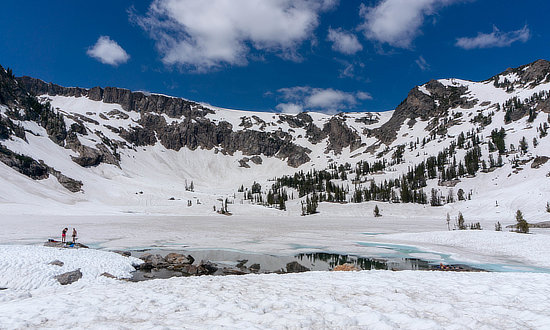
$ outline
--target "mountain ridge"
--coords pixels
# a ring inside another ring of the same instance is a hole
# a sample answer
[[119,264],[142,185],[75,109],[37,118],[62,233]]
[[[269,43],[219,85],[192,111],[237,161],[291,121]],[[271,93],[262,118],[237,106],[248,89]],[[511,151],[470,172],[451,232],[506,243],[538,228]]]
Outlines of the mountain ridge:
[[[381,113],[363,112],[328,115],[313,112],[294,115],[275,113],[223,110],[184,99],[111,87],[93,88],[64,87],[29,77],[16,78],[5,70],[0,71],[0,143],[10,161],[2,161],[22,173],[27,173],[24,164],[42,164],[47,167],[44,173],[58,173],[67,178],[58,182],[71,182],[66,189],[84,194],[76,199],[103,198],[94,192],[107,177],[116,179],[118,183],[111,196],[125,196],[132,188],[126,185],[126,177],[139,181],[140,170],[148,173],[141,184],[157,191],[156,183],[171,177],[167,182],[175,188],[185,186],[184,181],[195,181],[196,186],[210,187],[214,184],[220,185],[219,191],[231,192],[242,183],[264,182],[302,171],[329,169],[353,162],[382,169],[379,173],[361,170],[354,181],[341,173],[337,181],[356,187],[386,180],[399,180],[411,168],[424,164],[431,157],[446,152],[439,165],[436,176],[427,176],[414,191],[420,194],[423,189],[435,189],[441,197],[458,184],[464,192],[476,181],[480,170],[516,172],[517,164],[533,162],[536,157],[550,155],[545,137],[547,122],[539,113],[550,113],[550,61],[539,60],[515,69],[509,69],[481,82],[452,79],[433,80],[413,88],[395,110]],[[492,132],[503,127],[506,132],[505,153],[495,154],[494,143],[498,140]],[[456,175],[462,157],[468,162],[473,154],[478,164],[471,171]],[[528,135],[528,151],[518,152],[510,143],[519,146],[520,134]],[[356,199],[353,190],[344,186],[345,194],[337,198],[349,202]],[[157,173],[150,173],[136,159],[156,169]],[[506,158],[501,165],[495,166],[497,156]],[[344,170],[352,174],[353,166],[345,165]],[[364,190],[365,196],[372,197],[370,190]],[[37,182],[48,181],[43,174]],[[224,182],[225,173],[233,177]]]

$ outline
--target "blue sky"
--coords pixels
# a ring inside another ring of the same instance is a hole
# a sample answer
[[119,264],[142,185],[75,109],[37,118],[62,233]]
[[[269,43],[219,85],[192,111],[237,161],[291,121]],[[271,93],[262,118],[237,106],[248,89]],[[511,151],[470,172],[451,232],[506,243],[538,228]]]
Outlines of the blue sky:
[[410,89],[431,79],[454,77],[472,80],[483,80],[506,69],[528,63],[540,58],[550,59],[550,39],[547,15],[550,11],[550,2],[542,0],[519,1],[505,0],[317,0],[151,0],[145,1],[92,1],[7,1],[0,12],[0,65],[13,68],[15,75],[28,75],[66,86],[114,86],[173,95],[228,108],[250,110],[295,112],[308,110],[329,112],[348,111],[381,111],[395,108],[406,96]]

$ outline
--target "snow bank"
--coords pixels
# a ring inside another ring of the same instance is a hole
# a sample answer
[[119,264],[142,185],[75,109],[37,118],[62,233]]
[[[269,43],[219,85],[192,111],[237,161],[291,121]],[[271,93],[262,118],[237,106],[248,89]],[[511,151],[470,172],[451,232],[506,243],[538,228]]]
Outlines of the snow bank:
[[[142,263],[139,259],[131,257],[129,258],[115,253],[90,249],[55,248],[38,246],[4,245],[0,245],[0,287],[16,290],[31,290],[45,287],[60,286],[54,276],[78,269],[82,271],[83,277],[72,285],[80,286],[97,282],[109,282],[108,278],[99,275],[106,272],[118,278],[131,278],[130,272],[135,270],[132,265]],[[55,260],[63,261],[64,265],[60,266],[49,264]]]
[[420,246],[427,251],[448,252],[452,254],[454,259],[463,261],[471,260],[476,261],[489,257],[494,261],[500,258],[508,260],[515,260],[521,263],[542,267],[550,267],[550,240],[548,235],[540,234],[521,234],[513,232],[500,232],[484,230],[480,231],[476,230],[469,230],[467,231],[443,231],[412,233],[405,233],[382,235],[376,237],[376,241],[381,241],[411,245]]
[[550,322],[550,274],[495,273],[472,273],[364,271],[351,273],[339,272],[314,272],[284,275],[250,275],[244,276],[176,278],[135,283],[111,283],[74,289],[69,286],[56,291],[55,297],[45,292],[0,303],[0,324],[8,328],[30,327],[61,328],[77,325],[81,328],[220,328],[224,327],[253,329],[266,328],[367,328],[371,329],[414,328],[430,329],[439,328],[469,329],[490,328],[545,328]]

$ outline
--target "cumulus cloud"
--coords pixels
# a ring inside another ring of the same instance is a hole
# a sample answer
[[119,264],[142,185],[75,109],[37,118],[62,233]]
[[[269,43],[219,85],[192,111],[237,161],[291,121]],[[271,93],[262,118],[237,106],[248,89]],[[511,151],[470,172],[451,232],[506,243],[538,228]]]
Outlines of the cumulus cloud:
[[288,103],[281,103],[276,107],[279,111],[287,113],[297,113],[309,110],[330,113],[334,113],[354,107],[358,104],[358,100],[373,99],[368,93],[360,91],[353,93],[346,92],[329,88],[325,89],[319,88],[314,88],[307,86],[298,86],[296,87],[278,89],[277,93]]
[[117,66],[128,61],[130,57],[127,53],[118,43],[113,40],[111,40],[109,36],[100,36],[95,45],[94,45],[87,50],[87,54],[91,57],[96,59],[103,63],[108,65]]
[[276,109],[280,111],[281,113],[290,114],[296,114],[300,113],[304,110],[302,106],[294,103],[281,103],[276,106]]
[[163,62],[168,65],[180,65],[200,71],[207,71],[225,64],[234,65],[246,65],[252,51],[275,53],[287,59],[298,60],[297,48],[306,40],[312,37],[314,29],[318,26],[319,14],[332,8],[337,4],[337,0],[284,0],[268,1],[246,0],[153,0],[145,17],[132,14],[132,19],[147,32],[156,42],[157,49],[161,53]]
[[421,33],[420,29],[426,16],[433,15],[439,8],[461,1],[459,0],[383,0],[371,8],[361,3],[360,10],[360,15],[364,21],[358,28],[363,31],[366,38],[391,45],[391,46],[403,48],[410,48],[412,41],[417,35]]
[[329,28],[328,33],[327,40],[332,41],[332,49],[341,53],[350,55],[354,54],[363,49],[357,38],[353,33],[346,32],[341,29],[335,29]]
[[419,56],[419,58],[415,61],[419,68],[423,71],[429,70],[430,69],[430,65],[427,62],[423,57],[424,56]]
[[522,29],[508,32],[502,32],[494,25],[492,33],[480,33],[475,37],[470,38],[466,37],[458,38],[455,45],[464,49],[486,48],[501,47],[509,47],[512,43],[520,41],[524,43],[528,41],[530,37],[530,31],[526,24]]

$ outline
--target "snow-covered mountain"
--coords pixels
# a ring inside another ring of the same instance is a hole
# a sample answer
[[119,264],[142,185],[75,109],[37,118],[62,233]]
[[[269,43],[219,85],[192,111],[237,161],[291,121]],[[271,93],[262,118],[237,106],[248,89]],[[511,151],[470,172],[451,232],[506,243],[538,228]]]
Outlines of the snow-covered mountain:
[[[322,203],[321,212],[342,212],[344,207],[350,215],[364,213],[363,201],[373,201],[403,205],[414,203],[426,208],[431,204],[442,205],[453,210],[469,210],[472,214],[495,207],[495,219],[520,207],[533,217],[544,218],[550,195],[550,166],[547,162],[550,150],[547,132],[550,120],[550,61],[540,60],[521,67],[507,70],[485,81],[475,82],[456,79],[434,80],[412,89],[405,100],[393,111],[374,113],[342,113],[335,115],[316,113],[289,114],[227,110],[178,98],[117,88],[67,88],[28,77],[15,78],[9,70],[0,69],[0,213],[40,212],[59,213],[97,213],[144,212],[200,215],[213,214],[227,198],[232,212],[251,214],[300,214],[303,201],[310,198],[342,202],[347,204]],[[276,199],[285,193],[286,211],[257,205],[267,203],[268,195]],[[312,175],[313,181],[297,183],[301,172]],[[253,182],[261,184],[260,192],[250,197]],[[319,177],[319,170],[330,176]],[[335,188],[340,195],[334,200]]]

